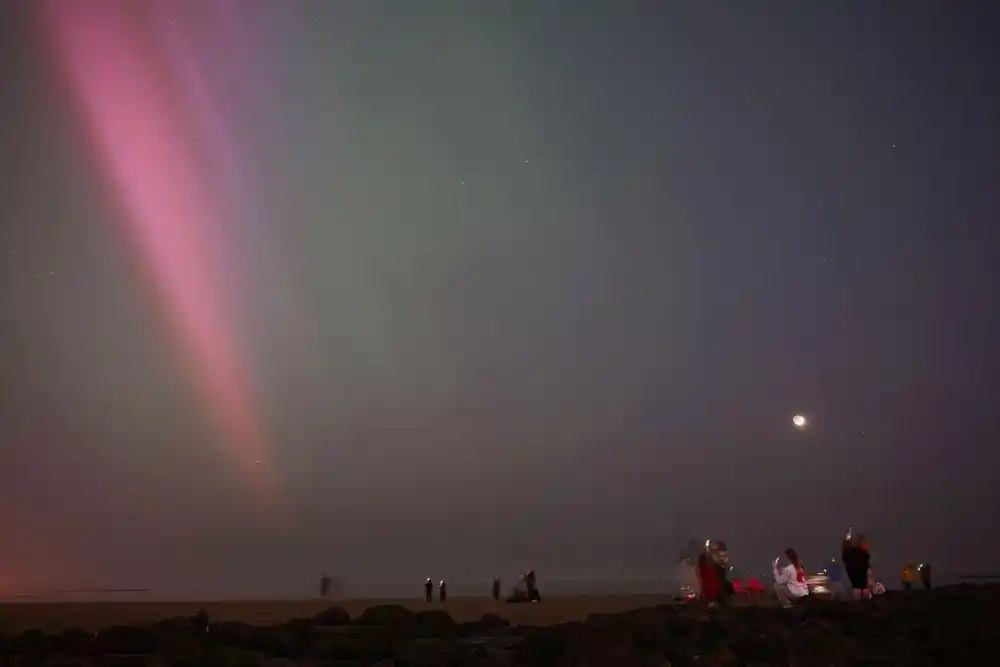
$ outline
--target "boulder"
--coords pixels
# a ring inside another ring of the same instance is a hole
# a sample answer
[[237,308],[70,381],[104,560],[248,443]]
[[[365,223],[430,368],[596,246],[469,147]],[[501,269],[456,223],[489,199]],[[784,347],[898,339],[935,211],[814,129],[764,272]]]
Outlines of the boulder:
[[157,653],[161,643],[152,628],[135,625],[115,626],[102,631],[95,636],[95,650],[97,654],[102,655],[116,654],[121,655],[148,654]]
[[209,643],[214,646],[240,648],[248,648],[252,645],[255,628],[244,623],[236,622],[220,622],[209,625],[208,639]]
[[510,623],[507,619],[495,614],[485,614],[479,620],[474,623],[478,631],[487,635],[510,629]]
[[372,633],[362,633],[355,635],[347,633],[338,633],[327,635],[317,639],[307,650],[304,655],[309,660],[321,665],[334,664],[352,664],[367,665],[391,658],[394,650],[392,638]]
[[364,626],[371,626],[394,627],[405,625],[411,621],[415,614],[414,612],[400,605],[378,605],[367,609],[362,614],[354,623]]
[[440,610],[419,611],[409,619],[402,628],[413,636],[427,638],[452,638],[458,635],[458,625],[447,612]]
[[61,649],[61,643],[57,636],[49,635],[39,630],[26,630],[16,637],[10,639],[6,642],[8,654],[36,659],[57,654]]
[[581,634],[583,623],[577,621],[540,628],[530,628],[517,649],[517,662],[524,665],[541,667],[560,664],[570,645]]
[[268,667],[269,661],[267,657],[258,652],[246,649],[238,648],[221,648],[213,650],[207,657],[204,663],[205,667]]
[[334,606],[320,612],[313,617],[312,621],[315,625],[328,627],[349,625],[351,621],[349,614],[344,609]]
[[92,655],[95,651],[95,637],[94,633],[78,629],[68,629],[59,634],[58,640],[62,652],[70,656],[78,657]]

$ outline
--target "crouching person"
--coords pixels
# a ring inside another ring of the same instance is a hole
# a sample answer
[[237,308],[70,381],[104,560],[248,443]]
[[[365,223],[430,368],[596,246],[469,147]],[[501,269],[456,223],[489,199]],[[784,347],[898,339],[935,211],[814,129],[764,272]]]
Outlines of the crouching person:
[[773,571],[775,582],[775,592],[783,607],[791,607],[795,601],[809,594],[805,573],[797,553],[794,549],[789,548],[784,552],[789,563],[781,567],[777,558],[773,564]]

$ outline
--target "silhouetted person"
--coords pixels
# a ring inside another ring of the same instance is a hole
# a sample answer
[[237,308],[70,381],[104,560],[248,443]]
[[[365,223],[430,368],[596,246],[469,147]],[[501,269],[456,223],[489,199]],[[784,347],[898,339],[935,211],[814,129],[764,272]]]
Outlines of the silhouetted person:
[[321,597],[325,598],[329,596],[330,591],[332,583],[332,579],[328,576],[322,576],[320,583],[320,591]]
[[931,572],[931,565],[924,563],[920,568],[920,576],[923,587],[928,590],[932,589]]
[[540,601],[540,595],[537,586],[537,578],[534,570],[529,570],[526,574],[524,580],[529,602]]
[[501,582],[500,577],[494,576],[492,586],[492,596],[495,601],[498,601],[500,597],[501,587]]
[[858,601],[868,594],[869,580],[869,573],[871,565],[871,558],[869,552],[861,546],[860,540],[849,540],[845,539],[843,543],[842,561],[852,589],[853,598]]
[[718,599],[721,604],[727,602],[734,596],[734,590],[732,582],[728,578],[729,570],[727,566],[712,559],[712,564],[716,572],[719,588],[719,594]]
[[914,566],[910,564],[902,566],[901,577],[901,582],[903,590],[907,591],[911,590],[914,579]]
[[434,586],[431,578],[429,576],[425,582],[424,586],[425,590],[425,601],[429,602],[433,601],[433,592]]
[[703,552],[698,555],[696,568],[701,596],[706,601],[711,605],[717,604],[720,598],[720,588],[717,569],[706,553]]
[[194,618],[194,622],[197,629],[206,634],[209,630],[210,620],[205,608],[199,608]]
[[445,581],[441,580],[439,584],[439,598],[440,602],[447,602],[447,586]]

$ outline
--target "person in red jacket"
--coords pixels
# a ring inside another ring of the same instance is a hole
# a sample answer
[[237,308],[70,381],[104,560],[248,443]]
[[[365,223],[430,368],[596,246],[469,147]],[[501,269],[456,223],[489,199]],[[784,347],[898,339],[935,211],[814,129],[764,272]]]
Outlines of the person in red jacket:
[[720,585],[715,566],[709,560],[705,552],[698,555],[698,562],[697,569],[702,598],[707,601],[712,605],[716,604],[719,600],[720,594]]

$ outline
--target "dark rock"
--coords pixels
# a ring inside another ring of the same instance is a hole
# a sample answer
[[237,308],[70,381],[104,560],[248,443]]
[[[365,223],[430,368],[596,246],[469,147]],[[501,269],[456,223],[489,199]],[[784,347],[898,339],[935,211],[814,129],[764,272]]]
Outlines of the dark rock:
[[406,624],[406,629],[416,637],[435,638],[449,638],[458,636],[458,625],[447,612],[439,610],[417,612]]
[[414,612],[400,605],[379,605],[367,609],[355,622],[359,625],[393,627],[400,626],[410,622],[415,614]]
[[88,667],[149,667],[150,663],[154,665],[161,661],[156,658],[141,654],[135,654],[133,655],[106,655],[95,658],[89,663]]
[[18,636],[8,641],[8,650],[11,654],[34,658],[38,658],[57,654],[62,647],[58,637],[50,635],[38,630],[28,630],[23,632]]
[[477,621],[469,623],[463,624],[463,636],[481,635],[492,636],[509,632],[511,626],[508,620],[495,614],[486,614]]
[[70,656],[86,656],[93,655],[95,651],[95,637],[94,633],[78,629],[67,629],[60,634],[58,640],[62,652]]
[[172,617],[158,621],[152,627],[153,632],[159,636],[174,636],[179,635],[192,636],[200,634],[204,632],[204,628],[199,629],[199,627],[193,618],[187,617]]
[[265,656],[258,652],[250,650],[238,648],[221,648],[215,650],[208,655],[203,663],[204,667],[267,667],[269,661]]
[[341,626],[350,624],[351,619],[348,613],[343,609],[339,607],[331,607],[313,616],[312,622],[317,625],[324,626]]
[[286,625],[276,626],[255,629],[251,637],[249,648],[268,657],[287,657],[292,658],[296,657],[306,649],[307,645],[299,634],[300,628],[296,625]]
[[395,667],[449,667],[464,663],[462,647],[453,642],[433,639],[434,640],[418,640],[405,643],[398,647],[394,653],[393,658]]
[[215,623],[207,634],[188,618],[168,619],[147,627],[133,626],[114,627],[95,635],[77,630],[54,635],[33,631],[0,640],[0,666],[47,665],[54,667],[82,667],[139,665],[161,667],[293,667],[367,667],[385,661],[395,667],[608,666],[615,667],[719,667],[785,665],[832,667],[855,665],[1000,665],[1000,587],[953,587],[896,594],[858,603],[805,599],[791,609],[734,605],[712,608],[696,604],[643,608],[619,615],[594,614],[585,621],[538,628],[510,627],[506,620],[493,614],[460,626],[444,610],[414,613],[400,606],[373,606],[351,625],[336,611],[330,613],[335,625],[318,624],[317,617],[293,620],[278,626],[256,628],[238,623]]
[[151,628],[147,627],[131,626],[116,626],[100,632],[95,638],[95,648],[97,653],[101,655],[115,654],[120,655],[149,654],[157,652],[160,644],[156,635]]
[[205,663],[205,648],[197,636],[171,635],[168,640],[164,641],[158,653],[171,667],[199,667]]
[[214,646],[240,648],[249,648],[252,644],[255,628],[247,624],[236,622],[220,622],[209,625],[208,642]]
[[394,651],[392,638],[379,634],[371,634],[367,633],[355,635],[337,633],[324,636],[318,639],[307,649],[305,656],[309,659],[324,665],[337,662],[348,664],[355,663],[363,665],[367,665],[392,657]]
[[534,666],[543,666],[559,664],[571,643],[582,631],[583,623],[577,622],[571,622],[543,628],[535,628],[529,629],[517,651],[517,657],[519,664]]

